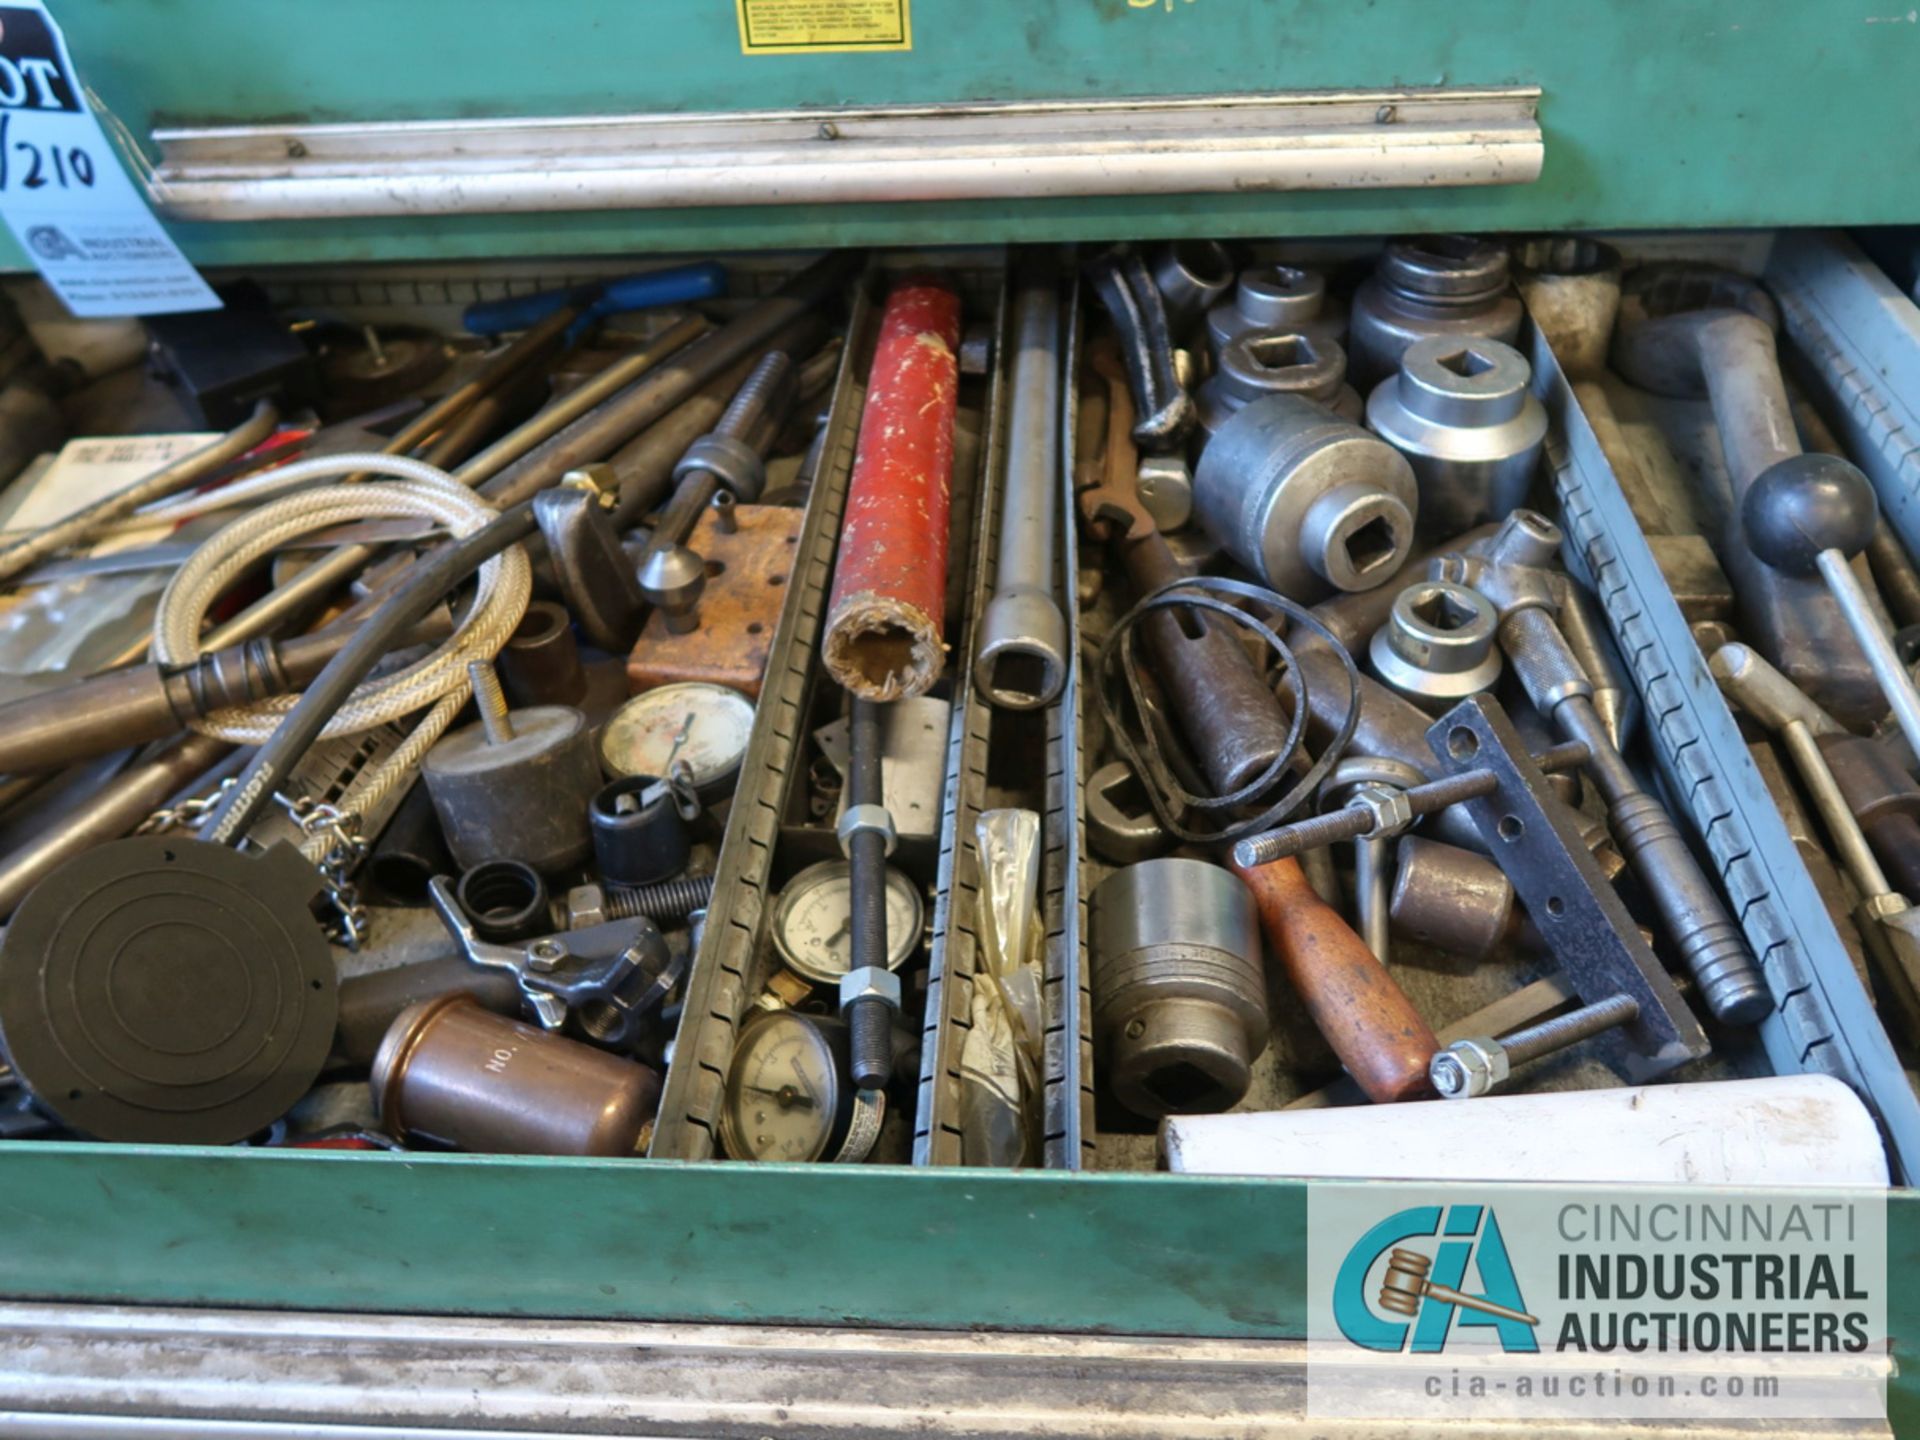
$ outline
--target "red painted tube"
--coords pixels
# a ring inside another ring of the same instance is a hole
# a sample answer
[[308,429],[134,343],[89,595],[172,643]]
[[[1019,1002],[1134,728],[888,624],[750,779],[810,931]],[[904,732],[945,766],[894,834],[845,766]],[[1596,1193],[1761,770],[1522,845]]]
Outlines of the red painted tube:
[[823,641],[823,660],[830,674],[857,697],[883,702],[920,695],[936,682],[945,666],[944,626],[951,472],[957,395],[961,300],[947,281],[923,275],[897,282],[885,305],[858,441]]

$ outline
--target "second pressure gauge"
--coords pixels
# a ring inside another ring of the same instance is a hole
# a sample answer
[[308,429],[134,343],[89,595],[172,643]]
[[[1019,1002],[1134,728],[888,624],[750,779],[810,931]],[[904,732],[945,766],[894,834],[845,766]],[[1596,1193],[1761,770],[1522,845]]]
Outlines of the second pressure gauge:
[[847,1038],[844,1022],[782,1009],[757,1016],[740,1033],[725,1085],[719,1135],[725,1152],[733,1159],[801,1163],[833,1158],[849,1131],[853,1108],[853,1087],[845,1075]]
[[[803,869],[783,888],[772,918],[773,940],[783,960],[798,974],[821,985],[835,985],[851,967],[851,866],[846,860],[827,860]],[[896,970],[913,954],[920,941],[924,915],[920,892],[907,877],[889,866],[886,873],[887,969]]]
[[607,721],[599,743],[602,766],[613,780],[636,775],[669,776],[676,764],[684,764],[701,799],[710,804],[732,792],[750,739],[754,715],[754,705],[739,692],[718,684],[694,681],[661,686],[627,700]]

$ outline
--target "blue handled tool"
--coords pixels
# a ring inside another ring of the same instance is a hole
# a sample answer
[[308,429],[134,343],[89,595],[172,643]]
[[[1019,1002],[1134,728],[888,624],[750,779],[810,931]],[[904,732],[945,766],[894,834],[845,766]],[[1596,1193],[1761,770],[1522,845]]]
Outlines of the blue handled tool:
[[587,308],[568,335],[571,342],[581,329],[608,315],[714,298],[725,292],[726,271],[716,261],[699,263],[645,272],[583,286],[477,302],[463,311],[462,324],[471,334],[492,336],[524,330],[568,303],[585,303]]

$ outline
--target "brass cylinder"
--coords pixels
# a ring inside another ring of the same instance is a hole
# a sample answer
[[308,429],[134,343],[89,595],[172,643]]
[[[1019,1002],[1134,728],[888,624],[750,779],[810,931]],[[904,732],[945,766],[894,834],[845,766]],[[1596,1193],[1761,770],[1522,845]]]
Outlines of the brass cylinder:
[[397,1138],[431,1140],[471,1152],[619,1157],[637,1153],[645,1125],[656,1114],[662,1082],[654,1069],[485,1010],[468,994],[458,993],[419,1002],[399,1014],[383,1040],[372,1065],[371,1088],[383,1123]]

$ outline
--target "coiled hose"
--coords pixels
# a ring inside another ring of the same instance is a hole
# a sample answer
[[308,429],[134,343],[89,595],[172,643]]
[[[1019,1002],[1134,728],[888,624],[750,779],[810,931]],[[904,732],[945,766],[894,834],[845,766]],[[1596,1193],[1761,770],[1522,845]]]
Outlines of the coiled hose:
[[[153,655],[162,666],[188,665],[201,655],[200,636],[209,609],[236,579],[262,558],[301,536],[365,518],[426,518],[457,538],[466,538],[500,518],[497,510],[438,468],[420,461],[374,453],[353,453],[302,460],[276,472],[284,484],[336,476],[373,474],[391,477],[389,483],[344,484],[301,491],[262,506],[211,536],[176,573],[161,597],[154,624]],[[407,780],[471,695],[467,664],[494,656],[519,625],[531,594],[531,570],[523,549],[515,544],[480,565],[476,600],[451,636],[429,656],[395,673],[359,684],[326,722],[318,740],[357,734],[426,710],[406,740],[384,762],[359,776],[337,807],[351,812],[371,807],[393,787]],[[288,694],[212,713],[191,722],[194,729],[237,745],[263,745],[302,698]]]

